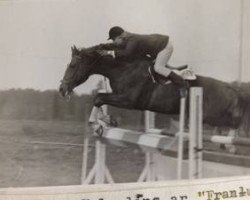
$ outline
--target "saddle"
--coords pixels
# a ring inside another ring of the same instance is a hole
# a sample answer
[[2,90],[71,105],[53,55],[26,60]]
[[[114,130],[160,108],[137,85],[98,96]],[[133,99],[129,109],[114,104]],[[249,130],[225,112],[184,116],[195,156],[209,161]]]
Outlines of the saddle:
[[[196,76],[192,70],[188,69],[188,67],[187,65],[183,65],[183,66],[176,67],[166,66],[164,66],[170,69],[176,73],[176,74],[180,76],[185,80],[189,81],[190,80],[196,80]],[[154,64],[152,63],[148,68],[149,74],[153,82],[153,83],[157,83],[163,85],[165,85],[171,83],[171,80],[170,82],[169,78],[157,73],[154,68]]]

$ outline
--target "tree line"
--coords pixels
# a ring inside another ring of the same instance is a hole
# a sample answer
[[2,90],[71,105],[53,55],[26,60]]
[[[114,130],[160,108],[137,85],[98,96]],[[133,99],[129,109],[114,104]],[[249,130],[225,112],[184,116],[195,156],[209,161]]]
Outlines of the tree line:
[[[94,97],[98,90],[93,90],[92,94],[73,95],[70,101],[67,101],[61,97],[57,90],[52,90],[42,91],[31,89],[9,89],[11,90],[0,91],[0,119],[9,120],[47,120],[78,121],[87,122],[90,112],[93,106],[93,101]],[[144,123],[144,112],[140,111],[121,109],[109,106],[108,109],[108,113],[112,115],[117,119],[119,124],[128,127],[134,127],[139,129],[143,127]],[[158,124],[164,124],[167,118],[162,115],[157,115],[158,120],[157,121]]]
[[[66,101],[62,98],[57,90],[52,90],[42,91],[31,89],[13,89],[2,91],[0,91],[0,119],[17,120],[25,119],[30,120],[56,120],[79,121],[87,122],[90,112],[93,106],[94,97],[102,86],[101,82],[97,84],[97,88],[92,91],[92,94],[73,95],[70,101]],[[109,106],[108,109],[108,113],[115,116],[120,124],[122,123],[125,126],[130,126],[134,127],[137,126],[142,127],[144,123],[144,112],[140,111],[121,109]],[[165,127],[169,122],[169,117],[166,115],[156,114],[156,121],[158,127]],[[250,82],[239,85],[243,90],[250,93]],[[234,83],[235,85],[238,83]]]
[[41,91],[30,89],[12,89],[4,91],[0,91],[0,119],[22,119],[45,120],[85,120],[85,110],[89,110],[91,106],[92,102],[92,95],[74,95],[71,100],[72,101],[67,102],[59,95],[58,91],[54,90]]

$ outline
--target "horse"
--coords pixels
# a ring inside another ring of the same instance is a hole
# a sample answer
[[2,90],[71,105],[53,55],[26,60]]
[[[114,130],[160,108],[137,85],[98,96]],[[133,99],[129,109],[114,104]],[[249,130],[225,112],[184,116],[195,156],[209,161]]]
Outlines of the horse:
[[[93,104],[95,109],[92,110],[92,114],[90,118],[90,122],[96,121],[96,109],[98,109],[103,105],[109,105],[121,108],[141,110],[148,110],[154,112],[169,114],[179,114],[180,94],[177,86],[172,83],[164,85],[161,85],[153,82],[149,74],[148,69],[152,62],[146,59],[140,59],[129,62],[118,60],[109,55],[106,55],[94,48],[78,49],[75,47],[71,47],[72,55],[71,61],[68,65],[60,85],[59,91],[63,97],[71,94],[74,88],[85,82],[91,75],[98,74],[108,78],[113,93],[100,93],[95,96]],[[198,86],[203,88],[203,122],[211,126],[235,129],[242,127],[245,132],[249,133],[250,111],[250,94],[245,90],[231,83],[224,82],[213,78],[197,75],[197,79],[189,82],[189,86]],[[93,119],[93,112],[95,117]]]

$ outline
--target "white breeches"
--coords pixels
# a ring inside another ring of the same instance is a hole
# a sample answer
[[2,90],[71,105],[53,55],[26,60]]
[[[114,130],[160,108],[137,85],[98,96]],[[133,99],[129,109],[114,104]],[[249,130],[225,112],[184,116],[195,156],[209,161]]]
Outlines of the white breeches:
[[156,58],[156,59],[154,67],[155,71],[160,74],[166,77],[170,74],[171,70],[172,69],[166,68],[166,64],[167,65],[170,58],[173,52],[173,46],[171,42],[169,41],[165,48],[161,51],[158,54]]

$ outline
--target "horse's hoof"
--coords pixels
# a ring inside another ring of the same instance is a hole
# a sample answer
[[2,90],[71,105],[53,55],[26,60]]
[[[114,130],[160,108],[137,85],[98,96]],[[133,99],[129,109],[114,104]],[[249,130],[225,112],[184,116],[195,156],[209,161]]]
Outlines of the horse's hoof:
[[110,118],[110,126],[115,127],[119,126],[118,125],[118,123],[116,119],[114,119],[111,115]]
[[89,121],[88,124],[89,127],[93,127],[94,123],[94,122]]
[[237,149],[235,145],[225,145],[227,151],[232,154],[236,154],[237,153]]
[[220,144],[220,149],[225,150],[226,150],[226,148],[225,144]]
[[118,124],[116,120],[111,116],[109,115],[107,115],[99,119],[101,121],[104,123],[109,126],[116,127],[118,126]]
[[88,126],[91,132],[94,132],[96,128],[95,128],[97,124],[96,122],[88,122]]
[[101,136],[103,133],[103,126],[101,124],[94,122],[89,122],[89,126],[91,130],[92,134],[94,132],[95,133],[99,136]]
[[102,136],[104,131],[103,126],[100,125],[98,128],[98,129],[95,130],[95,133],[99,136],[101,137]]

